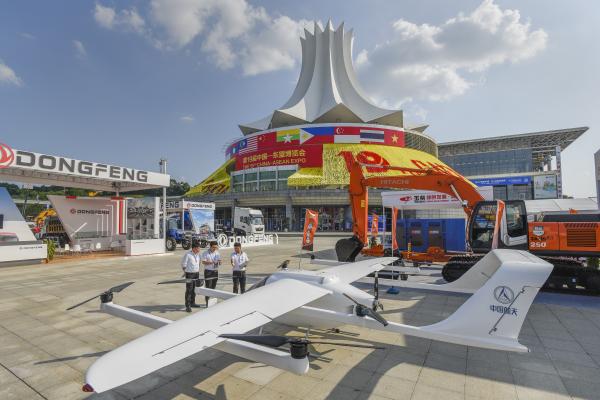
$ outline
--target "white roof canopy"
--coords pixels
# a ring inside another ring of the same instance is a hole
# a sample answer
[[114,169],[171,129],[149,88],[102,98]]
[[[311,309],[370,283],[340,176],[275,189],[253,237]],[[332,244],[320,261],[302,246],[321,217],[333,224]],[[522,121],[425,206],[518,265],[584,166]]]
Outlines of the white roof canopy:
[[403,115],[401,110],[391,110],[380,108],[370,102],[361,88],[352,64],[352,49],[353,37],[352,30],[345,32],[342,23],[335,31],[330,20],[324,29],[316,22],[314,28],[314,34],[305,29],[305,38],[301,38],[302,54],[302,65],[300,75],[295,89],[289,100],[282,106],[266,117],[254,122],[240,125],[240,128],[245,135],[259,131],[286,126],[310,123],[374,123],[399,127],[403,127]]

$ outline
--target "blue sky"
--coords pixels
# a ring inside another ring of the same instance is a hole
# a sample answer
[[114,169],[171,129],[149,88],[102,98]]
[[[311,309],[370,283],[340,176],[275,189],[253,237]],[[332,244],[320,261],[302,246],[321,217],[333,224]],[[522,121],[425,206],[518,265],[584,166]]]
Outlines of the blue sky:
[[168,157],[171,176],[196,184],[224,161],[223,144],[241,136],[237,124],[257,120],[285,102],[293,90],[299,71],[299,34],[308,21],[333,19],[336,26],[342,21],[355,32],[354,55],[361,84],[378,104],[404,108],[408,122],[431,124],[428,133],[440,142],[588,125],[591,129],[563,154],[565,193],[581,197],[595,195],[593,180],[593,153],[600,148],[598,98],[600,62],[599,27],[600,2],[577,0],[567,2],[527,1],[406,1],[362,0],[332,1],[178,0],[130,1],[100,0],[69,2],[14,1],[0,3],[0,141],[17,148],[154,170],[160,157]]

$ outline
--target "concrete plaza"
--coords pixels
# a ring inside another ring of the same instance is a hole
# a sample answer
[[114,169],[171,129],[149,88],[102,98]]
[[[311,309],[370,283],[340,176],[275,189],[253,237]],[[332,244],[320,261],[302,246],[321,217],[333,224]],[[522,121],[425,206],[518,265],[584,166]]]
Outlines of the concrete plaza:
[[[569,398],[600,399],[600,301],[596,298],[581,298],[571,295],[540,295],[531,309],[519,340],[533,351],[527,355],[485,350],[346,326],[340,334],[311,330],[314,337],[363,343],[381,343],[386,349],[375,350],[319,345],[314,349],[322,356],[312,361],[308,375],[299,376],[212,350],[205,351],[110,392],[90,395],[81,391],[86,368],[102,354],[146,333],[150,329],[98,312],[98,299],[67,313],[67,307],[123,282],[135,281],[134,285],[114,296],[116,303],[171,319],[178,319],[187,315],[183,310],[183,284],[156,286],[157,281],[179,278],[181,250],[173,254],[162,256],[89,260],[0,269],[0,399],[153,399],[386,399],[552,399]],[[383,295],[386,319],[410,324],[425,325],[444,319],[465,301],[465,296],[402,289],[399,295]],[[257,279],[273,271],[283,259],[290,258],[292,268],[298,265],[299,238],[281,238],[279,246],[247,248],[252,261],[248,276]],[[323,254],[333,247],[337,238],[318,236],[316,244]],[[266,326],[265,331],[301,335],[305,333],[274,324]],[[219,288],[231,291],[231,282],[221,281]],[[315,269],[304,259],[302,268]],[[225,266],[223,275],[229,275],[229,268]]]

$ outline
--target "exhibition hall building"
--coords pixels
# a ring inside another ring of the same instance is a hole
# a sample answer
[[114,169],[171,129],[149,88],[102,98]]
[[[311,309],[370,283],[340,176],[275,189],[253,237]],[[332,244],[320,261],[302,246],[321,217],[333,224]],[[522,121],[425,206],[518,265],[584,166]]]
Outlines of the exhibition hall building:
[[[561,153],[589,128],[581,127],[443,143],[439,143],[425,132],[427,125],[413,126],[405,125],[402,110],[383,109],[370,102],[360,86],[352,64],[352,32],[344,30],[343,23],[337,30],[329,23],[323,28],[316,24],[313,32],[305,31],[305,37],[300,39],[302,47],[302,65],[298,82],[289,100],[282,106],[258,121],[239,125],[242,134],[240,138],[224,146],[225,163],[188,192],[186,199],[216,203],[216,221],[227,227],[235,207],[250,207],[262,210],[266,231],[301,230],[306,208],[320,211],[320,230],[351,231],[352,221],[347,189],[349,177],[347,164],[353,160],[370,165],[387,165],[415,169],[454,170],[470,179],[476,186],[492,186],[494,199],[549,199],[562,197]],[[370,206],[374,212],[381,212],[381,189],[370,189]],[[412,209],[413,216],[432,216],[432,210],[422,215]],[[436,217],[444,217],[444,210],[436,210]],[[448,210],[448,217],[456,215],[456,210]]]

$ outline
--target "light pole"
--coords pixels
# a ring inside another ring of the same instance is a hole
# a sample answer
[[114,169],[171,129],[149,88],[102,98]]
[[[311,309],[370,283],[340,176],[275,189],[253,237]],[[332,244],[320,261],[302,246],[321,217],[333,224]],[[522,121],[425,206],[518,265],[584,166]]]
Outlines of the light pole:
[[[162,205],[162,210],[163,214],[162,219],[162,238],[166,240],[166,211],[167,203],[166,205],[167,199],[167,188],[163,186]],[[159,164],[160,168],[160,172],[163,174],[167,174],[167,159],[165,158],[161,158]]]

